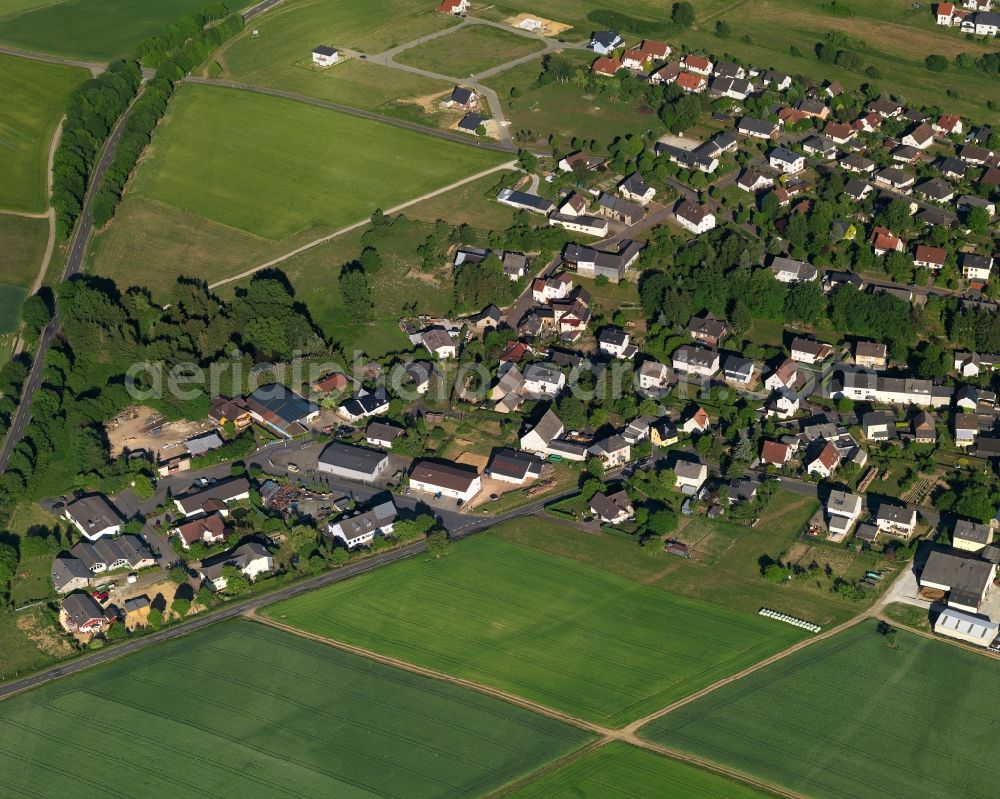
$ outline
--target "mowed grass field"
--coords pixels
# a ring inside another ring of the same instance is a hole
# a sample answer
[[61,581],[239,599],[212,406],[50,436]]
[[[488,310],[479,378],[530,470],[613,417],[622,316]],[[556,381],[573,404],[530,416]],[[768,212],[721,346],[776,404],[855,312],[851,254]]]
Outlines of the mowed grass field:
[[282,239],[315,225],[334,229],[367,217],[374,209],[390,207],[505,161],[506,155],[477,149],[301,103],[250,92],[198,85],[184,85],[179,88],[130,189],[136,194],[265,238]]
[[[210,796],[364,799],[379,797],[477,797],[490,792],[587,742],[587,733],[484,695],[385,666],[252,622],[236,621],[189,635],[3,702],[0,709],[0,793],[11,796],[64,796],[84,799],[123,796],[182,799]],[[81,730],[89,728],[142,735],[135,747],[112,747],[80,770],[65,762],[65,747],[78,745]]]
[[0,209],[41,212],[48,208],[47,185],[48,154],[53,136],[63,114],[69,93],[90,76],[85,70],[0,54],[0,84],[3,101],[0,105],[0,175]]
[[490,68],[544,49],[544,43],[539,40],[490,26],[474,25],[403,51],[394,59],[398,62],[440,74],[463,77],[478,73]]
[[1000,781],[1000,765],[993,756],[1000,703],[996,661],[939,641],[901,632],[893,650],[872,619],[775,663],[647,725],[639,734],[670,747],[695,754],[818,799],[939,799],[944,796],[977,799],[995,798]]
[[[184,14],[203,11],[206,0],[77,0],[64,0],[44,5],[32,3],[30,9],[0,17],[0,43],[32,51],[51,53],[87,60],[108,61],[131,54],[138,43],[146,37],[159,33],[168,25]],[[239,1],[231,4],[234,11],[243,6]],[[14,5],[26,6],[20,0]]]
[[600,571],[485,535],[456,544],[448,557],[439,561],[411,559],[268,608],[268,616],[304,630],[489,685],[594,722],[622,725],[748,665],[800,639],[801,633],[790,627],[669,594]]
[[443,30],[458,23],[458,18],[434,12],[434,5],[418,0],[293,0],[270,10],[218,53],[216,59],[223,68],[225,77],[244,83],[273,87],[381,113],[400,115],[398,105],[404,104],[410,117],[417,106],[405,102],[448,91],[452,85],[355,58],[328,69],[315,68],[311,62],[311,49],[321,42],[349,52],[377,53],[421,36]]
[[771,795],[713,773],[619,742],[611,742],[579,758],[508,795],[508,799],[764,799]]

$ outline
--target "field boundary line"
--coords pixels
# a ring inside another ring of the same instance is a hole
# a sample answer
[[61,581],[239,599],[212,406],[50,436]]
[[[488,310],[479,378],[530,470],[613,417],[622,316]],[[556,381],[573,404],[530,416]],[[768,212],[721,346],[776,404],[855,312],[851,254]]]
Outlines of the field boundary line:
[[[278,629],[287,633],[415,674],[468,689],[509,703],[600,736],[599,740],[584,746],[564,758],[562,763],[572,762],[574,754],[584,750],[591,751],[612,741],[618,741],[705,769],[787,799],[809,799],[804,795],[772,784],[744,772],[640,738],[630,729],[632,725],[617,729],[606,727],[568,714],[550,707],[481,683],[441,672],[331,638],[312,633],[258,614],[255,607],[241,614],[246,619]],[[507,785],[488,799],[498,799],[515,785]],[[532,776],[541,776],[545,766],[522,779],[527,780]],[[831,629],[830,634],[840,629],[853,621]],[[519,784],[529,785],[530,781]]]
[[[209,290],[249,277],[258,272],[275,266],[293,257],[369,224],[371,217],[367,217],[334,232],[307,243],[267,262],[233,276],[209,284]],[[515,169],[517,162],[512,160],[466,177],[440,188],[385,210],[386,215],[395,214],[407,208],[499,171]]]
[[569,765],[610,743],[613,739],[604,737],[583,746],[564,756],[544,764],[534,771],[529,773],[486,795],[483,799],[502,799],[517,792],[521,789],[528,787],[549,774]]
[[1000,660],[1000,654],[993,652],[987,648],[978,647],[964,642],[958,639],[952,639],[927,631],[916,628],[891,618],[880,611],[873,614],[873,618],[895,627],[899,628],[907,632],[915,634],[930,640],[938,641],[978,655],[984,655],[991,659]]
[[729,684],[735,682],[806,648],[817,642],[828,639],[847,629],[875,616],[875,612],[869,609],[852,618],[821,633],[805,639],[740,671],[721,679],[690,695],[678,700],[631,723],[622,728],[624,732],[637,737],[640,728]]
[[258,614],[254,608],[242,615],[249,620],[275,628],[296,636],[310,640],[386,665],[446,683],[454,684],[526,709],[608,739],[616,738],[618,731],[570,715],[550,707],[487,685],[445,673],[344,642],[309,632]]

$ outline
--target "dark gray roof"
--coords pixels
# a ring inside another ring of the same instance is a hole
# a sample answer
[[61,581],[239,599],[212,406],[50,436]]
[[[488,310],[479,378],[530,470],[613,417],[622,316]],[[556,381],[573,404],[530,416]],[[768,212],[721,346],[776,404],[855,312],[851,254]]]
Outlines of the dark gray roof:
[[319,45],[313,48],[312,53],[325,56],[330,56],[336,54],[337,50],[335,48],[325,45]]
[[957,553],[940,551],[931,551],[920,577],[920,581],[948,586],[953,591],[973,594],[979,599],[989,585],[992,564],[977,557],[961,555]]
[[466,87],[456,86],[451,94],[450,99],[453,102],[463,105],[467,104],[473,97],[475,93],[471,88]]
[[629,337],[625,331],[615,328],[607,327],[602,329],[598,336],[598,342],[605,343],[615,346],[620,346],[625,344]]
[[352,539],[379,529],[386,526],[395,520],[397,516],[397,508],[391,500],[387,500],[363,512],[352,516],[341,518],[331,523],[328,527],[328,532],[332,537],[339,530],[346,539]]
[[477,113],[467,113],[458,124],[459,129],[475,132],[479,126],[485,122],[486,118]]
[[148,597],[144,595],[138,596],[125,600],[124,605],[124,609],[126,613],[139,610],[150,605]]
[[344,411],[354,416],[365,416],[371,414],[389,402],[388,396],[384,388],[380,388],[375,391],[365,394],[364,396],[352,398],[343,404]]
[[323,450],[319,456],[318,462],[346,470],[367,474],[373,474],[377,472],[387,457],[385,453],[369,449],[331,441]]
[[537,476],[540,472],[542,461],[532,454],[507,448],[495,450],[488,466],[487,471],[516,479],[524,479],[530,474]]
[[309,415],[318,411],[320,407],[315,403],[302,397],[281,383],[274,383],[257,389],[247,397],[248,404],[252,408],[255,403],[288,426],[296,422],[301,422]]
[[62,607],[73,624],[77,627],[97,618],[104,619],[104,612],[100,605],[87,593],[73,593],[62,599]]
[[95,494],[82,497],[68,504],[65,509],[67,514],[80,526],[86,535],[94,535],[109,527],[121,524],[121,519],[116,509],[103,495]]
[[791,164],[795,163],[801,156],[783,147],[777,147],[769,152],[769,158],[774,158],[780,161]]
[[248,479],[240,477],[221,481],[201,491],[190,492],[176,498],[176,500],[184,510],[184,512],[189,514],[204,507],[205,503],[211,500],[216,500],[224,503],[232,500],[232,498],[248,492],[250,487]]
[[74,557],[61,557],[53,560],[51,571],[51,578],[57,591],[61,591],[75,579],[88,579],[92,577],[92,573],[84,562]]
[[615,46],[621,39],[620,34],[615,31],[597,31],[592,34],[591,38],[591,42],[602,46],[606,48]]
[[770,136],[778,126],[774,123],[759,119],[748,117],[742,117],[738,124],[737,129],[741,131],[747,131],[764,136]]
[[967,520],[961,519],[956,522],[953,537],[985,545],[989,543],[991,538],[992,532],[989,525],[977,523]]

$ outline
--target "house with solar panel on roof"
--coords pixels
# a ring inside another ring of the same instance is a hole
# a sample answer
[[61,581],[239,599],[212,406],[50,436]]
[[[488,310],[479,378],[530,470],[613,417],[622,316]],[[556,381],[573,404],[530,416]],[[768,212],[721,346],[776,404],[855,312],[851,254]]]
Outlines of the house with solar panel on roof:
[[315,403],[306,399],[282,384],[275,383],[258,388],[245,399],[245,405],[254,421],[285,438],[291,438],[307,431],[306,426],[320,416],[320,407]]

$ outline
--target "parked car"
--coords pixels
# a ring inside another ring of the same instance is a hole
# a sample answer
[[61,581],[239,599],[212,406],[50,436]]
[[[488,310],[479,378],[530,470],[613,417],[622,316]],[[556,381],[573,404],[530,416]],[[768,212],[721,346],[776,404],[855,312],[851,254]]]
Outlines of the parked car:
[[291,473],[300,473],[300,468],[297,464],[293,463],[289,463],[287,466],[287,471]]
[[109,591],[100,591],[96,590],[91,593],[91,595],[94,599],[101,603],[107,602],[110,596]]

